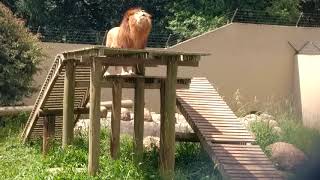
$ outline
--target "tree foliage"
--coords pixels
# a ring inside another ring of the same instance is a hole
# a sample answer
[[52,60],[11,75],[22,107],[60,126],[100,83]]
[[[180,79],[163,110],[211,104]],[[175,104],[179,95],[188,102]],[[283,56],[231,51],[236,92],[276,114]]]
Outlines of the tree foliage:
[[41,50],[38,46],[38,42],[37,37],[28,32],[22,20],[16,18],[9,9],[5,7],[1,2],[0,5],[0,75],[0,105],[8,105],[20,100],[25,96],[31,93],[33,89],[31,86],[32,80],[32,75],[36,73],[38,64],[42,57]]
[[[238,0],[179,0],[175,1],[165,0],[154,0],[152,1],[138,0],[69,0],[16,0],[16,3],[13,3],[17,13],[28,20],[28,25],[35,27],[41,26],[45,28],[87,30],[102,30],[109,29],[115,26],[119,25],[123,12],[133,6],[140,6],[144,8],[152,14],[154,19],[153,28],[153,32],[160,33],[178,33],[185,37],[191,37],[202,33],[220,26],[227,22],[227,17],[231,17],[235,9],[261,11],[284,22],[289,21],[293,21],[299,14],[299,9],[311,11],[310,9],[319,7],[319,0],[311,0],[307,1],[295,0],[248,0],[244,1]],[[5,0],[12,4],[12,0]],[[302,9],[299,4],[303,5]]]
[[120,24],[123,13],[130,7],[137,6],[141,6],[153,15],[155,29],[158,31],[164,30],[165,23],[162,18],[166,16],[166,11],[161,7],[170,0],[156,0],[151,2],[140,0],[95,0],[67,0],[69,1],[61,0],[18,0],[16,4],[17,8],[17,13],[28,20],[28,25],[35,27],[42,26],[40,27],[67,29],[102,30],[109,29]]

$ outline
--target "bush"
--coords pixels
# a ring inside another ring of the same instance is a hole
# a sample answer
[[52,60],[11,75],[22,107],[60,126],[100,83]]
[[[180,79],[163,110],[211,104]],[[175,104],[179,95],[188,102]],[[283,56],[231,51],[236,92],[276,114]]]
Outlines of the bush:
[[39,42],[36,36],[33,35],[25,28],[24,23],[21,19],[16,18],[9,9],[5,7],[1,2],[0,4],[0,65],[0,105],[7,105],[12,104],[20,100],[24,97],[30,94],[34,89],[31,85],[33,79],[32,77],[37,71],[37,67],[43,55],[42,56],[41,50],[38,45]]

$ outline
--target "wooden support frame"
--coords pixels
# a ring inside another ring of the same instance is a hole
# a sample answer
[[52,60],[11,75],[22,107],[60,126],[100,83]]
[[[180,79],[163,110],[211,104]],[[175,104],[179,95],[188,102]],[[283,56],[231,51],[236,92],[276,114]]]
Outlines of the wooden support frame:
[[62,145],[64,149],[67,145],[70,145],[73,139],[74,114],[73,112],[74,110],[74,102],[75,82],[75,67],[73,59],[65,62],[65,68],[64,87],[63,108],[63,126],[62,141]]
[[167,77],[162,84],[160,89],[161,103],[160,111],[161,115],[160,128],[160,174],[163,179],[174,179],[174,175],[175,153],[175,120],[176,98],[176,90],[177,68],[178,70],[177,62],[173,59],[170,61],[168,61],[167,68]]
[[95,175],[97,171],[99,166],[100,144],[100,109],[101,89],[100,84],[102,72],[102,68],[101,63],[102,62],[93,60],[91,65],[90,82],[90,105],[89,116],[90,120],[89,127],[89,144],[88,165],[88,173],[93,176]]
[[112,110],[111,123],[111,127],[110,146],[110,152],[112,159],[116,159],[119,157],[120,147],[120,126],[121,112],[121,108],[122,88],[122,80],[120,79],[115,79],[113,83],[112,93],[113,101]]
[[54,138],[55,134],[55,116],[45,116],[43,122],[43,141],[42,148],[43,156],[47,156],[46,155],[48,152],[50,145],[50,141]]
[[[137,79],[136,80],[135,86],[134,103],[134,148],[135,158],[136,162],[140,162],[142,159],[143,151],[143,147],[144,127],[144,107],[145,103],[144,99],[145,93],[145,87],[144,89],[145,83],[145,79],[143,78],[139,78]],[[145,74],[145,69],[144,65],[137,65],[136,70],[136,74],[139,75],[144,76]]]

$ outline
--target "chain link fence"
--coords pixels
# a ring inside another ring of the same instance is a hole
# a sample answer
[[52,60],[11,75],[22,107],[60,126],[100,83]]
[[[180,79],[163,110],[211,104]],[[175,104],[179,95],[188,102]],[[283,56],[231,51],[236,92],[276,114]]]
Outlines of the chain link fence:
[[[301,13],[300,15],[290,20],[284,18],[273,16],[264,11],[241,10],[237,9],[233,12],[227,13],[226,17],[228,19],[225,23],[235,22],[244,23],[260,24],[283,25],[287,26],[308,27],[320,27],[320,14]],[[74,29],[45,28],[39,27],[35,28],[29,27],[32,33],[39,34],[41,41],[46,42],[74,43],[86,44],[103,45],[105,44],[106,31],[105,31]],[[147,46],[153,48],[163,48],[172,46],[187,39],[178,34],[161,34],[152,32],[149,37]]]
[[[97,45],[105,45],[105,39],[107,31],[86,30],[76,29],[65,29],[43,28],[40,27],[36,28],[29,28],[32,33],[38,34],[41,41],[46,42],[72,43],[90,44]],[[165,34],[151,33],[148,40],[148,47],[155,48],[163,48],[171,46],[180,42],[182,38],[177,34]]]

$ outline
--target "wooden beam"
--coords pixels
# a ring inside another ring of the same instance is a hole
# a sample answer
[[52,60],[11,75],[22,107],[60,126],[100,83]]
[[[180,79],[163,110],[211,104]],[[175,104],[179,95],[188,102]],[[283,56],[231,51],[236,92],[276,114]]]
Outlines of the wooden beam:
[[161,94],[161,114],[160,137],[160,174],[163,179],[174,179],[175,149],[175,119],[176,97],[176,89],[177,67],[177,62],[174,60],[168,61],[167,68],[167,77],[162,86],[160,90]]
[[75,81],[75,69],[74,62],[72,61],[66,61],[65,66],[64,90],[63,107],[63,126],[62,145],[64,148],[68,145],[70,145],[73,139],[73,135],[74,115],[73,110],[74,112],[74,101]]
[[[144,59],[146,58],[126,57],[116,57],[118,58],[113,57],[102,56],[98,57],[94,57],[94,59],[99,60],[101,61],[102,65],[109,66],[134,66],[144,64],[145,67],[155,67],[161,65],[166,65],[168,61],[167,58],[150,58]],[[183,66],[198,67],[199,65],[199,58],[195,58],[195,60],[177,60],[178,66]],[[77,61],[77,65],[82,66],[86,66],[91,61],[92,57],[88,56],[81,56],[83,57],[78,57],[79,61]],[[180,59],[180,56],[177,58]]]
[[[101,87],[106,88],[112,88],[112,84],[115,79],[123,79],[122,88],[135,88],[137,79],[142,78],[146,79],[145,80],[145,89],[160,89],[161,84],[160,82],[165,79],[165,77],[151,76],[146,76],[148,77],[142,76],[122,76],[112,75],[109,77],[105,77],[101,82]],[[189,88],[189,83],[190,85],[191,79],[189,78],[177,78],[176,87],[176,89],[184,89]],[[76,81],[76,87],[88,87],[89,85],[89,81]]]
[[0,116],[16,115],[22,112],[31,112],[33,108],[33,106],[9,106],[5,107],[0,107]]
[[175,135],[175,140],[181,142],[200,142],[200,141],[197,135],[195,134],[197,133],[190,133],[180,132],[176,132]]
[[120,104],[122,96],[122,84],[121,79],[116,79],[113,83],[112,93],[113,99],[112,113],[111,120],[111,127],[110,146],[111,156],[113,159],[117,159],[119,155],[120,147],[120,129],[121,109],[121,104]]
[[53,140],[55,133],[55,116],[45,116],[43,122],[43,146],[42,150],[43,152],[43,156],[47,156],[46,155],[48,152],[50,144],[49,146],[49,144],[52,138]]
[[90,175],[94,176],[96,173],[98,169],[99,165],[100,143],[100,109],[101,89],[100,84],[102,73],[102,67],[100,61],[97,61],[93,60],[91,65],[90,82],[90,109],[89,116],[90,120],[89,127],[89,144],[88,171],[89,175]]
[[[134,103],[134,148],[135,158],[136,162],[141,162],[143,155],[143,147],[144,127],[144,107],[145,103],[144,99],[145,93],[144,86],[145,88],[145,78],[141,77],[141,78],[136,79],[135,86]],[[145,74],[145,67],[142,65],[138,65],[136,68],[136,74],[139,75],[144,76]]]
[[[41,117],[51,115],[59,116],[63,115],[63,109],[57,108],[58,109],[54,108],[56,109],[44,109],[39,112],[39,116]],[[80,107],[74,108],[74,114],[89,114],[90,104],[89,102],[86,106],[87,107]],[[102,101],[100,104],[100,112],[103,113],[104,113],[105,109],[107,110],[112,108],[112,101]],[[132,100],[122,100],[121,103],[121,107],[126,108],[133,108],[133,104]]]

